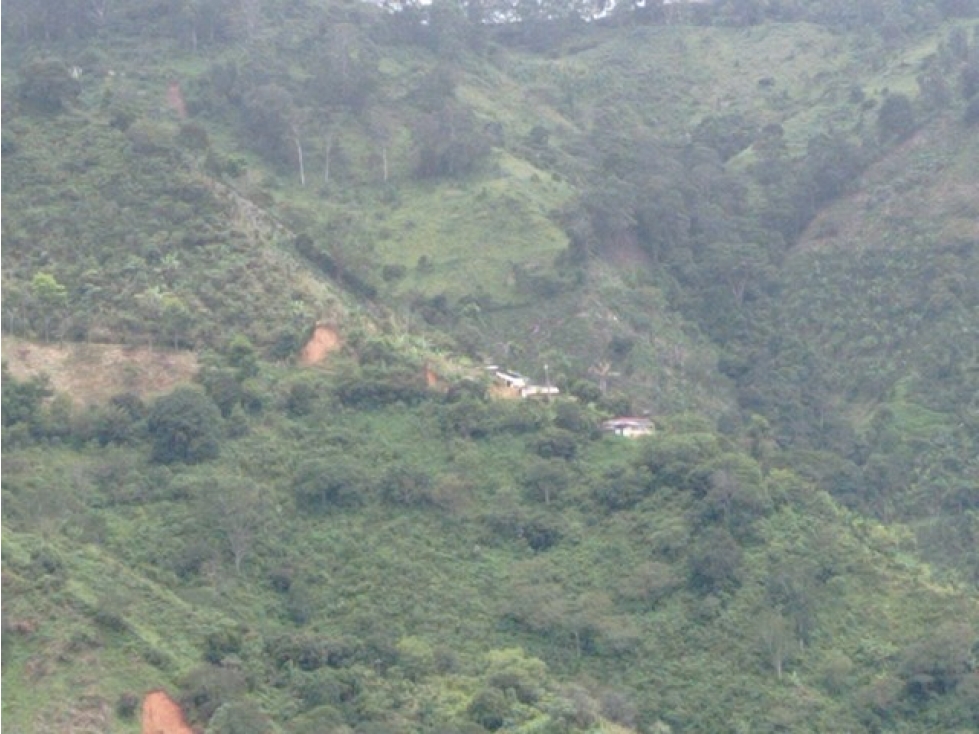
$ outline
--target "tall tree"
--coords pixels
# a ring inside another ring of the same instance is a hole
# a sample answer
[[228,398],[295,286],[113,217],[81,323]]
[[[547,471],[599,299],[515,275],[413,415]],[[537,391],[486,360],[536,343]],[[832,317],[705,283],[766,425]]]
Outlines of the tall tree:
[[50,274],[38,272],[31,281],[31,293],[43,326],[43,337],[45,341],[49,341],[52,322],[61,317],[67,304],[67,289]]
[[147,425],[152,444],[152,457],[154,461],[166,464],[180,462],[192,464],[216,458],[220,450],[221,416],[214,402],[203,391],[190,387],[181,387],[160,398],[154,403],[149,413]]

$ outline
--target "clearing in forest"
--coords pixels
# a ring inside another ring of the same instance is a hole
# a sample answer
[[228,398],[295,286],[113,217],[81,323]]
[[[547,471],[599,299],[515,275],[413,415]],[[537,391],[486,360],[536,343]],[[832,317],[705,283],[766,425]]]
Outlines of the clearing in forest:
[[18,379],[26,379],[43,373],[49,376],[54,390],[68,395],[75,403],[80,405],[104,402],[118,394],[132,392],[144,397],[165,393],[177,385],[191,380],[198,370],[197,356],[192,352],[132,347],[115,344],[64,343],[41,343],[5,336],[2,343],[2,356],[11,374]]

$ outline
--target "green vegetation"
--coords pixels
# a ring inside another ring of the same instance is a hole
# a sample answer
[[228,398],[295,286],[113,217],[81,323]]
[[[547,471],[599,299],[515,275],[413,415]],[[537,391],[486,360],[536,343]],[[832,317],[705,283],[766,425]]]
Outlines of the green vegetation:
[[[629,727],[664,725],[707,731],[733,720],[770,728],[786,717],[795,731],[899,719],[913,726],[970,721],[967,677],[973,674],[968,650],[925,634],[936,619],[958,623],[947,635],[974,640],[979,615],[968,593],[935,583],[927,566],[915,559],[910,535],[846,513],[822,490],[789,470],[772,468],[779,455],[760,462],[699,419],[665,421],[656,435],[635,443],[597,437],[575,403],[543,405],[431,394],[412,405],[382,391],[369,399],[375,407],[344,407],[344,369],[312,381],[309,410],[293,418],[275,408],[222,420],[215,405],[208,423],[225,424],[221,455],[195,464],[158,464],[160,417],[193,412],[206,395],[183,389],[155,401],[133,444],[103,448],[85,434],[86,421],[70,416],[60,442],[19,448],[4,465],[5,565],[12,601],[6,606],[11,681],[62,649],[63,663],[37,674],[73,684],[77,664],[113,667],[124,650],[132,658],[99,689],[103,701],[133,690],[132,680],[177,691],[196,721],[234,721],[240,707],[259,707],[288,732],[322,724],[424,731],[465,726],[588,730],[604,719]],[[64,705],[31,703],[15,681],[4,700],[11,720]],[[269,407],[286,400],[284,378],[274,371],[261,374]],[[864,701],[887,682],[892,698],[878,710]],[[462,405],[470,418],[465,428],[453,418]]]
[[[976,11],[971,2],[736,2],[619,4],[601,19],[579,4],[401,4],[395,9],[339,0],[159,4],[9,0],[3,7],[4,334],[24,341],[119,344],[198,354],[195,383],[92,401],[83,386],[66,395],[16,347],[3,354],[3,712],[12,731],[132,731],[143,694],[163,687],[204,732],[868,732],[971,731],[979,727],[979,232]],[[562,389],[552,402],[503,399],[480,365],[492,361]],[[603,418],[650,413],[656,433],[634,441],[602,435]],[[300,367],[297,356],[318,323],[335,338],[324,361]]]

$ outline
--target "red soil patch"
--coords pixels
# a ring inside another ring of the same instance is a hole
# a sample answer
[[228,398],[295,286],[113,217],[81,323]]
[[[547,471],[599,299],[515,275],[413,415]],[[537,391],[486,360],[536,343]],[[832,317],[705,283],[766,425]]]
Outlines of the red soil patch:
[[434,390],[444,390],[448,387],[444,380],[427,364],[425,367],[425,379],[427,387]]
[[68,343],[62,344],[38,343],[12,337],[3,337],[3,360],[15,378],[24,379],[43,373],[51,377],[51,385],[57,392],[67,394],[77,404],[99,403],[123,392],[133,392],[143,396],[151,396],[167,392],[177,385],[191,380],[198,369],[196,354],[185,351],[156,350],[143,347],[134,348],[109,344]]
[[328,326],[317,324],[310,339],[301,351],[299,359],[300,363],[306,365],[315,364],[323,361],[331,353],[341,348],[342,342],[336,330]]
[[147,694],[143,701],[141,718],[142,722],[141,734],[195,734],[185,720],[181,707],[163,691],[154,691]]

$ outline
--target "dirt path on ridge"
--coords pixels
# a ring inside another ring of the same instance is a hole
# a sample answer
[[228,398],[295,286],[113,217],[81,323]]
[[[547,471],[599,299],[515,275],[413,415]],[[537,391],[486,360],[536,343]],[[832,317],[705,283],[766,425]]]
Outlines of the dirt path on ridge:
[[180,706],[163,691],[152,691],[146,695],[143,702],[141,718],[142,722],[141,734],[194,734],[194,732],[186,722]]

